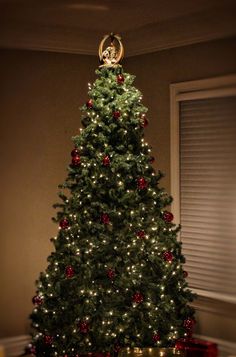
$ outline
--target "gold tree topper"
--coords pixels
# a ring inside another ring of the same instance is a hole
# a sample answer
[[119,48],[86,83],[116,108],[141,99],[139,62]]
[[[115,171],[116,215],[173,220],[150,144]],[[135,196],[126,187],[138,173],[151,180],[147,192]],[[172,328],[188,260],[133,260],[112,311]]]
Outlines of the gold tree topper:
[[[110,35],[105,35],[101,42],[100,41],[99,50],[99,58],[101,63],[100,67],[115,67],[120,66],[119,62],[121,61],[124,56],[124,49],[123,45],[121,41],[121,37],[119,35],[111,33]],[[104,50],[103,48],[105,43],[110,37],[110,45]],[[118,49],[117,47],[118,44]]]

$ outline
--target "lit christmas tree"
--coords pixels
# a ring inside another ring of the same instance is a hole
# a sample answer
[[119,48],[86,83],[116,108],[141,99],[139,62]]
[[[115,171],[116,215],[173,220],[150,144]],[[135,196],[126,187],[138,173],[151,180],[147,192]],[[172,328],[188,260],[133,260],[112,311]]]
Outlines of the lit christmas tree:
[[162,174],[153,170],[151,150],[144,140],[144,130],[148,123],[146,115],[147,110],[141,102],[142,97],[140,91],[133,86],[134,76],[124,72],[122,66],[116,63],[121,59],[123,50],[120,38],[116,36],[120,46],[119,53],[116,49],[113,37],[111,45],[102,53],[103,65],[96,71],[98,78],[93,85],[89,86],[88,101],[82,108],[82,122],[85,128],[81,133],[73,138],[74,148],[71,153],[71,163],[68,170],[68,176],[59,193],[62,203],[54,205],[59,209],[56,220],[59,225],[58,236],[52,239],[55,249],[48,258],[49,265],[37,282],[37,292],[33,299],[34,307],[31,317],[34,330],[30,351],[38,356],[60,356],[74,357],[82,353],[93,352],[116,352],[122,347],[162,347],[174,346],[177,339],[190,334],[194,324],[194,310],[187,304],[194,298],[185,281],[186,273],[183,269],[184,258],[181,252],[181,243],[176,239],[179,228],[173,222],[173,214],[166,209],[172,200],[158,184]]

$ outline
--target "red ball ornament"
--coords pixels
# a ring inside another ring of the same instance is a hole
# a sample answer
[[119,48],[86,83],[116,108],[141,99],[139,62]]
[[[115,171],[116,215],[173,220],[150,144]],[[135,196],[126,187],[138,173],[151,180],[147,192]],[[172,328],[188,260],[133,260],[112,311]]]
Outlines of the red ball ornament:
[[86,103],[87,108],[89,109],[93,108],[93,103],[92,99],[89,99]]
[[73,155],[72,160],[71,164],[72,162],[72,166],[79,166],[81,162],[81,160],[80,156],[76,155],[78,156],[74,156]]
[[141,294],[143,293],[137,292],[133,295],[132,300],[133,302],[138,304],[143,302],[144,298],[145,297]]
[[173,259],[173,254],[171,252],[167,251],[163,253],[163,259],[168,262],[171,263]]
[[89,330],[89,324],[85,321],[81,321],[79,324],[79,329],[80,333],[85,334],[87,334]]
[[164,211],[162,216],[165,222],[169,223],[172,222],[172,221],[174,217],[172,213],[167,211]]
[[114,346],[114,352],[117,353],[120,351],[121,347],[118,343],[115,343]]
[[183,325],[186,330],[192,330],[195,324],[195,320],[192,318],[188,317],[188,318],[184,320]]
[[144,237],[145,239],[145,231],[143,230],[139,230],[141,231],[137,231],[136,236],[143,239]]
[[70,265],[68,266],[67,266],[65,270],[65,274],[67,278],[71,278],[75,275],[74,268]]
[[184,340],[177,340],[175,344],[175,348],[178,350],[185,350],[186,346],[186,342],[185,344]]
[[160,339],[160,334],[159,333],[155,333],[152,338],[152,339],[154,343],[159,341]]
[[118,74],[120,75],[117,75],[117,83],[119,84],[123,84],[124,82],[124,76],[122,74]]
[[138,189],[142,190],[147,188],[148,187],[148,183],[146,179],[143,177],[141,177],[137,179],[137,185]]
[[115,276],[115,273],[113,269],[109,268],[107,271],[107,275],[110,280],[113,280]]
[[152,155],[149,159],[149,162],[152,164],[155,160],[155,159]]
[[43,298],[41,296],[37,295],[33,297],[32,300],[32,301],[34,305],[38,305],[38,306],[42,304],[43,302]]
[[45,335],[44,338],[44,343],[47,345],[51,345],[53,341],[53,337],[49,335]]
[[186,278],[188,277],[188,272],[187,271],[183,271],[183,277]]
[[140,126],[143,128],[147,127],[149,122],[148,121],[145,114],[142,114],[140,120]]
[[75,148],[71,151],[71,155],[72,157],[79,156],[79,150],[76,148]]
[[69,221],[65,218],[61,220],[59,224],[60,228],[64,230],[68,228],[69,226]]
[[31,354],[35,354],[36,356],[36,347],[34,345],[30,344],[25,348],[25,353],[26,355]]
[[103,213],[101,216],[101,222],[106,225],[108,225],[110,222],[110,218],[108,214],[107,213]]
[[30,353],[36,355],[36,347],[34,346],[33,345],[30,349]]
[[110,164],[110,158],[107,154],[103,159],[103,166],[109,166]]
[[115,119],[119,119],[120,115],[121,117],[121,112],[119,111],[114,111],[113,114],[113,118]]

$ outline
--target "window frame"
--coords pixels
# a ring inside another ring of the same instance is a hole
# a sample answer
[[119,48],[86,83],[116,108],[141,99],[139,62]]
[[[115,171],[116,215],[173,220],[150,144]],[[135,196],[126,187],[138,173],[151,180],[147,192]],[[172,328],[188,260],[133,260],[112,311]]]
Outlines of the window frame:
[[[217,98],[231,96],[236,96],[236,74],[232,74],[225,76],[217,77],[198,80],[182,82],[170,84],[170,184],[171,182],[170,188],[171,194],[174,199],[171,206],[176,222],[181,224],[180,219],[180,143],[180,127],[179,123],[180,119],[180,102],[191,100]],[[232,298],[227,295],[219,294],[215,292],[210,292],[203,290],[190,288],[202,299],[211,299],[232,304],[236,304],[236,299]]]

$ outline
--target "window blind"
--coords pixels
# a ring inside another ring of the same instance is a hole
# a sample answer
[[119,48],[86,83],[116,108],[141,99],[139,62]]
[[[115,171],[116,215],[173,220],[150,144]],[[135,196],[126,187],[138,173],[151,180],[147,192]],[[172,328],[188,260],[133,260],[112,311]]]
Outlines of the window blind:
[[185,268],[189,274],[188,281],[190,286],[207,295],[219,298],[225,296],[236,303],[236,97],[228,97],[180,101],[180,213],[182,229],[181,234],[181,239],[183,243],[183,252],[186,258]]

